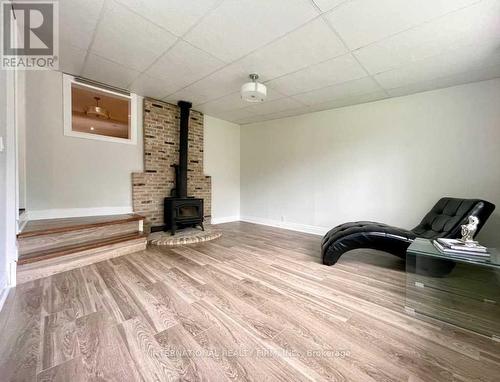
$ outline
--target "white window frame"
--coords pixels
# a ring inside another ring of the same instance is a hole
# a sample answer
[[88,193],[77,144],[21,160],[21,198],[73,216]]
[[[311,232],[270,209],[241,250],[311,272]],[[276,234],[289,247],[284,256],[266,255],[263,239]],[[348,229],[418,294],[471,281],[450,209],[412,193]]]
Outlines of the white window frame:
[[[137,145],[138,129],[138,101],[139,97],[134,93],[125,94],[117,92],[104,88],[78,81],[75,77],[65,74],[63,76],[63,98],[64,120],[64,136],[88,139],[110,142]],[[72,126],[72,84],[77,84],[80,86],[106,93],[130,99],[131,110],[130,125],[130,135],[128,139],[81,132],[73,131]]]

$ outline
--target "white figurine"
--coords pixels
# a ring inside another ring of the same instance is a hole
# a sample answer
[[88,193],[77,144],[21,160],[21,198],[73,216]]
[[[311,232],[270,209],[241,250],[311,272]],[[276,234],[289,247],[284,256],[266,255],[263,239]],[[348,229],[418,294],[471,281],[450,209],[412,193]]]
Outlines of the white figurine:
[[469,216],[468,220],[468,224],[464,225],[461,226],[461,232],[462,236],[461,241],[466,244],[473,244],[475,243],[473,239],[476,232],[479,221],[479,219],[475,216]]

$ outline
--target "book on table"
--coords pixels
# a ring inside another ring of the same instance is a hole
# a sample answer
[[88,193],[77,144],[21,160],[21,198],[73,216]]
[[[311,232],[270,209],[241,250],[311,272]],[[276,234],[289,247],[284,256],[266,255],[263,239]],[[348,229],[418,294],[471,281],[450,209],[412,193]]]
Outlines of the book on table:
[[461,241],[456,239],[444,239],[440,238],[433,241],[434,246],[441,252],[445,254],[456,256],[471,258],[488,258],[490,255],[486,247],[477,244],[473,246],[467,245]]
[[449,249],[470,252],[488,253],[487,247],[480,245],[476,242],[472,245],[464,243],[462,240],[455,239],[438,238],[437,241],[445,248]]

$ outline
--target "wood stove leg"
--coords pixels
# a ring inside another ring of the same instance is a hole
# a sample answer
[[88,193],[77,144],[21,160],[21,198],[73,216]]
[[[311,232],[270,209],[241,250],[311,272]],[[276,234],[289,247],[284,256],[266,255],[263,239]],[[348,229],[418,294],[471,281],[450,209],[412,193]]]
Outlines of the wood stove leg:
[[203,222],[199,223],[199,224],[201,227],[202,231],[205,231],[204,228]]

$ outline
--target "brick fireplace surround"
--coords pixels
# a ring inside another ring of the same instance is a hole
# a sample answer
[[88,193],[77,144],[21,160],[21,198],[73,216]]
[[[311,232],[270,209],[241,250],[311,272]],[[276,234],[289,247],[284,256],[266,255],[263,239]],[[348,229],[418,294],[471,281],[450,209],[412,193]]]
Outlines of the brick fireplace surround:
[[[180,111],[179,106],[151,99],[144,99],[144,119],[143,123],[144,135],[144,172],[138,173],[132,173],[133,193],[133,211],[146,217],[144,230],[149,231],[151,227],[164,225],[164,197],[170,196],[171,189],[175,187],[175,171],[173,165],[178,163],[179,155],[179,131]],[[188,141],[188,195],[204,199],[204,213],[205,223],[209,224],[211,216],[211,177],[204,175],[203,168],[204,133],[203,114],[197,111],[191,110],[190,117]]]

